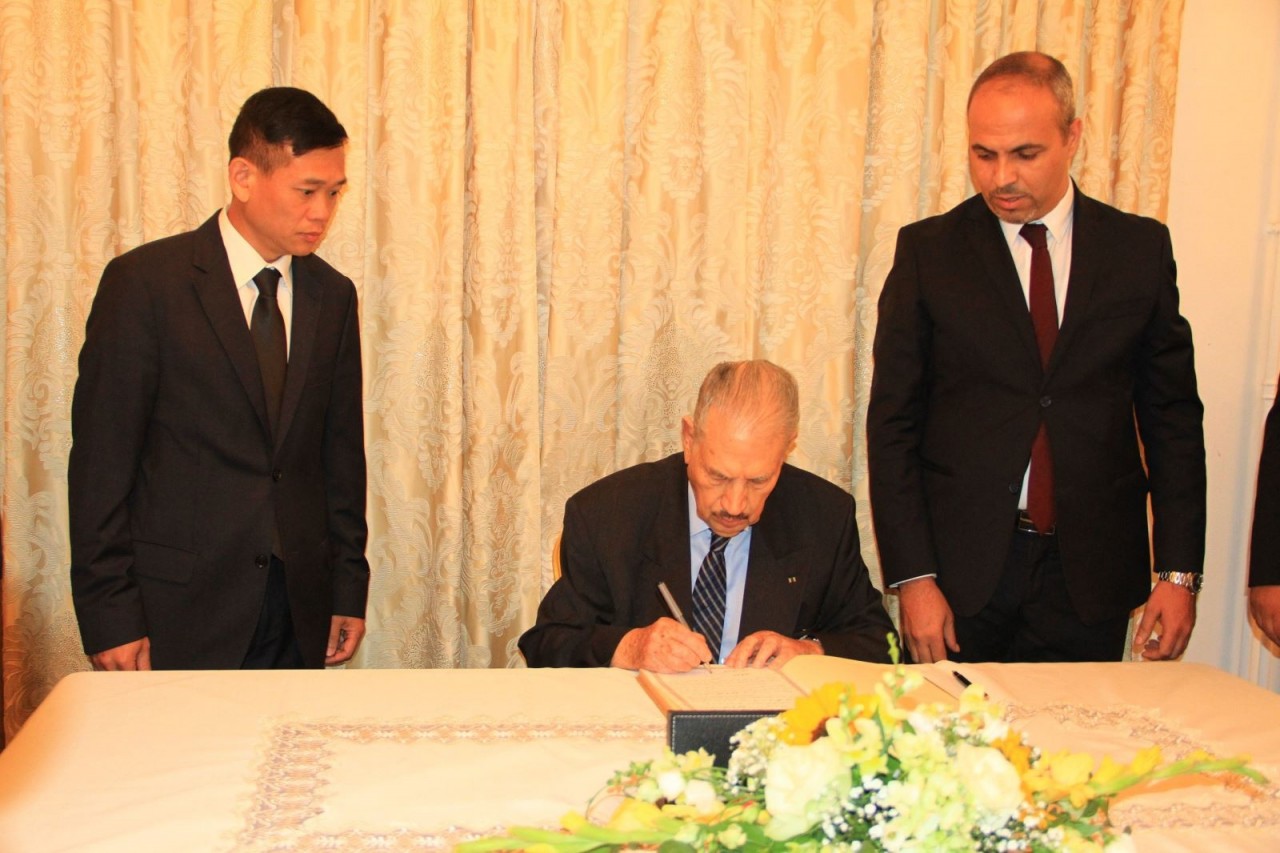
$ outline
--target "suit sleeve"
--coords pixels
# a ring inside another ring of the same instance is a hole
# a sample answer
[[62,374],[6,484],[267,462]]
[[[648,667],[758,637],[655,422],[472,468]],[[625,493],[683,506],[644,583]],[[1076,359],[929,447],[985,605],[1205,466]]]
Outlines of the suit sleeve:
[[929,521],[920,463],[920,450],[924,434],[927,398],[927,372],[931,351],[931,324],[921,300],[918,271],[908,229],[903,229],[898,238],[894,262],[881,294],[873,346],[874,367],[867,418],[869,483],[873,521],[886,585],[937,572],[936,553]]
[[1202,404],[1198,395],[1190,324],[1180,315],[1176,273],[1168,230],[1162,224],[1158,228],[1158,291],[1154,310],[1146,328],[1135,363],[1134,408],[1147,464],[1153,521],[1152,537],[1155,567],[1159,571],[1201,572],[1204,560],[1206,519],[1206,478]]
[[550,588],[539,607],[536,624],[519,639],[519,647],[530,667],[584,667],[609,666],[619,642],[632,626],[612,624],[616,621],[614,594],[597,551],[590,524],[576,500],[566,502],[563,533],[560,541],[562,575]]
[[366,460],[364,450],[362,369],[357,297],[353,285],[345,279],[349,298],[342,336],[337,355],[331,395],[327,412],[323,449],[333,587],[333,615],[365,617],[370,573],[365,553],[367,538],[366,505]]
[[72,593],[85,653],[92,654],[140,639],[148,634],[140,593],[130,574],[134,560],[130,521],[130,496],[135,485],[158,385],[159,370],[157,322],[145,283],[126,257],[110,262],[104,271],[86,327],[72,406],[72,445],[68,466],[69,513]]
[[883,606],[881,593],[872,584],[868,570],[861,556],[853,503],[851,498],[843,526],[839,526],[840,538],[835,554],[835,562],[823,604],[816,624],[802,627],[801,633],[817,637],[827,654],[875,662],[889,662],[888,635],[897,635]]
[[1258,473],[1251,541],[1249,573],[1249,586],[1254,587],[1280,584],[1280,406],[1274,403],[1266,420]]

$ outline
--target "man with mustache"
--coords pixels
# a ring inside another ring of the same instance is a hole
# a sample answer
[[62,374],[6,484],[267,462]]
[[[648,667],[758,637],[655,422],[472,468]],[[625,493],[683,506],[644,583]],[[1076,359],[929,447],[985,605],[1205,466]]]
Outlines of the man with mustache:
[[[568,499],[560,548],[563,573],[541,602],[536,625],[521,637],[519,646],[530,666],[611,666],[681,673],[709,661],[736,667],[779,667],[798,654],[827,654],[877,661],[888,661],[888,635],[894,630],[861,558],[852,495],[823,479],[784,463],[798,436],[798,393],[794,378],[780,367],[763,360],[718,364],[703,381],[694,414],[682,420],[683,453],[618,471]],[[664,583],[691,627],[678,622],[659,590]]]
[[[1149,660],[1181,656],[1191,635],[1204,555],[1206,481],[1201,402],[1198,397],[1190,327],[1181,315],[1169,231],[1160,222],[1120,212],[1079,192],[1067,173],[1082,136],[1070,76],[1060,62],[1041,53],[1016,53],[997,60],[978,77],[969,94],[969,171],[978,194],[948,212],[903,228],[879,304],[874,373],[867,421],[872,511],[886,582],[900,593],[903,637],[915,661],[1117,660],[1125,656],[1130,611],[1145,604],[1132,644]],[[1154,522],[1150,538],[1158,580],[1153,587],[1147,511],[1148,494]]]

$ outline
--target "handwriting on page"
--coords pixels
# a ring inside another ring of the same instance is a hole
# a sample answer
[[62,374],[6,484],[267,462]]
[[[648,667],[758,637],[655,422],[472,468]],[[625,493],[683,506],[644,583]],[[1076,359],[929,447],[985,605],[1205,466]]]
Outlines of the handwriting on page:
[[714,676],[699,670],[681,674],[653,676],[674,698],[673,706],[694,710],[766,710],[791,708],[802,691],[794,682],[776,670],[727,668],[714,666]]

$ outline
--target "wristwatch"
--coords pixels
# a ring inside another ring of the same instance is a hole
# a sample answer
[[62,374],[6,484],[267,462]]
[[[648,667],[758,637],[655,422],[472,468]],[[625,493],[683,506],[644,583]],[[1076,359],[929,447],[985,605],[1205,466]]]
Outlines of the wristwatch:
[[804,632],[798,639],[802,641],[808,641],[817,645],[821,653],[825,655],[825,649],[820,639],[809,632]]
[[1175,584],[1185,588],[1190,591],[1192,595],[1198,594],[1201,589],[1203,581],[1202,573],[1194,572],[1163,571],[1157,573],[1157,579]]

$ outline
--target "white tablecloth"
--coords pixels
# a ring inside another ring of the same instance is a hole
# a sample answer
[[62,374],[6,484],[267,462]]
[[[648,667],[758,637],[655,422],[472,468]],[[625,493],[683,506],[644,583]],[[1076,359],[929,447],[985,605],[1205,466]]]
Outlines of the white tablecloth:
[[[565,811],[582,809],[614,771],[662,750],[664,721],[629,672],[613,670],[368,670],[319,672],[83,673],[64,678],[0,757],[0,851],[338,850],[443,848],[512,824],[552,826]],[[1171,758],[1197,747],[1221,754],[1250,753],[1261,771],[1280,782],[1280,697],[1207,667],[1188,664],[1135,663],[1098,665],[975,665],[961,668],[993,694],[1010,700],[1010,717],[1045,749],[1072,748],[1123,758],[1154,742]],[[1120,802],[1112,812],[1118,823],[1133,826],[1140,850],[1280,850],[1280,797],[1274,784],[1260,794],[1213,786],[1181,786]],[[838,663],[789,669],[791,676],[808,687],[840,675]],[[853,668],[851,677],[864,681],[867,672]]]

